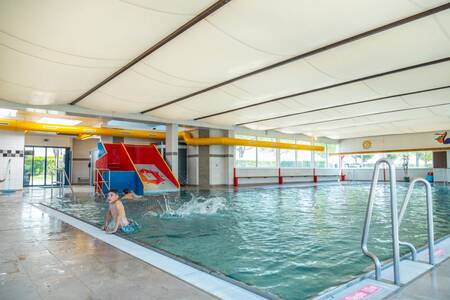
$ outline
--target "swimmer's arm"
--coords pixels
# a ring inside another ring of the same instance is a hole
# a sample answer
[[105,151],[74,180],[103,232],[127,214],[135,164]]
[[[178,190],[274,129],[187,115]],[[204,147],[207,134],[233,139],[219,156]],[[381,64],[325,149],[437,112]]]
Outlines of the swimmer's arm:
[[108,208],[108,211],[105,216],[104,220],[104,224],[103,229],[104,230],[106,231],[111,220],[111,216],[112,216],[110,211]]

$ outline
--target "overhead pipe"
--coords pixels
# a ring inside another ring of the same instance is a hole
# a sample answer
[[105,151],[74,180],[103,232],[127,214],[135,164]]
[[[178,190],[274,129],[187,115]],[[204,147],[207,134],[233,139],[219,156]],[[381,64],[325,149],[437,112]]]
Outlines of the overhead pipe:
[[181,133],[182,136],[187,145],[216,145],[237,146],[260,147],[268,148],[285,149],[297,150],[318,151],[324,151],[324,146],[314,146],[302,144],[296,144],[277,142],[252,140],[235,138],[225,137],[191,138],[190,133],[185,131]]
[[[165,132],[155,131],[149,131],[130,129],[102,128],[83,126],[74,126],[51,124],[45,124],[28,121],[3,119],[0,119],[0,129],[11,130],[21,130],[25,132],[32,131],[50,132],[76,135],[78,139],[83,140],[95,135],[106,136],[124,137],[148,139],[153,139],[164,140],[166,136]],[[266,141],[259,141],[244,139],[225,137],[193,138],[188,131],[178,133],[178,136],[184,140],[187,145],[215,145],[238,146],[260,147],[282,149],[317,151],[324,151],[324,146],[315,146],[300,144],[295,144]]]

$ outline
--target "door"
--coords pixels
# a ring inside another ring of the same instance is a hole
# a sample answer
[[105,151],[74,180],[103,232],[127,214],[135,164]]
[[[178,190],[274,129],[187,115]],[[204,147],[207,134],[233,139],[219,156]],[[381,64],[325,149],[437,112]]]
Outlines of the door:
[[55,169],[65,167],[66,173],[70,175],[70,153],[69,148],[55,147],[25,146],[24,169],[24,186],[47,186],[52,184],[52,174],[54,182],[58,179],[54,177],[56,174]]

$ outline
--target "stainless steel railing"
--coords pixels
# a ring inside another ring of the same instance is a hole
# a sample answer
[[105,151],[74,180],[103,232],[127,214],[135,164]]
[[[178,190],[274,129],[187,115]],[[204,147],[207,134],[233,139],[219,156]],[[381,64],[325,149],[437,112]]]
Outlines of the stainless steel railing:
[[[400,226],[410,200],[414,187],[416,183],[422,183],[425,185],[426,191],[427,218],[428,242],[429,260],[429,264],[434,265],[434,235],[433,212],[433,206],[432,199],[431,184],[423,178],[417,178],[412,180],[409,186],[404,200],[401,207],[399,217],[399,226]],[[399,244],[406,246],[411,249],[412,259],[414,262],[417,258],[417,251],[415,247],[411,243],[400,241]]]
[[[51,175],[51,195],[53,198],[53,190],[55,185],[55,183],[58,188],[58,193],[57,198],[64,198],[64,195],[66,183],[69,187],[70,188],[72,197],[75,198],[75,193],[72,185],[68,175],[66,172],[64,167],[60,168],[53,169],[50,173]],[[54,171],[56,171],[56,181],[54,181]]]
[[395,168],[391,162],[385,159],[379,159],[375,164],[375,166],[371,185],[366,213],[361,245],[362,253],[370,258],[371,258],[375,265],[375,277],[378,281],[381,277],[381,263],[378,257],[373,253],[369,251],[367,245],[369,237],[370,227],[373,211],[373,207],[375,199],[375,194],[381,165],[385,164],[389,167],[390,195],[391,220],[392,226],[392,242],[393,256],[394,278],[394,283],[399,286],[400,282],[400,265],[399,236],[398,227],[399,221],[397,207],[396,177]]

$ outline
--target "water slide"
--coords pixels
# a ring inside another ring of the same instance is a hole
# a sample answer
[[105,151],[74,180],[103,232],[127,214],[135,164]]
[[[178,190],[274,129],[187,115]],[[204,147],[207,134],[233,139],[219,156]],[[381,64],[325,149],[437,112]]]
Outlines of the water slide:
[[178,181],[171,171],[171,170],[160,153],[154,145],[128,145],[122,144],[142,184],[144,194],[150,194],[166,192],[174,192],[179,191],[180,185]]

